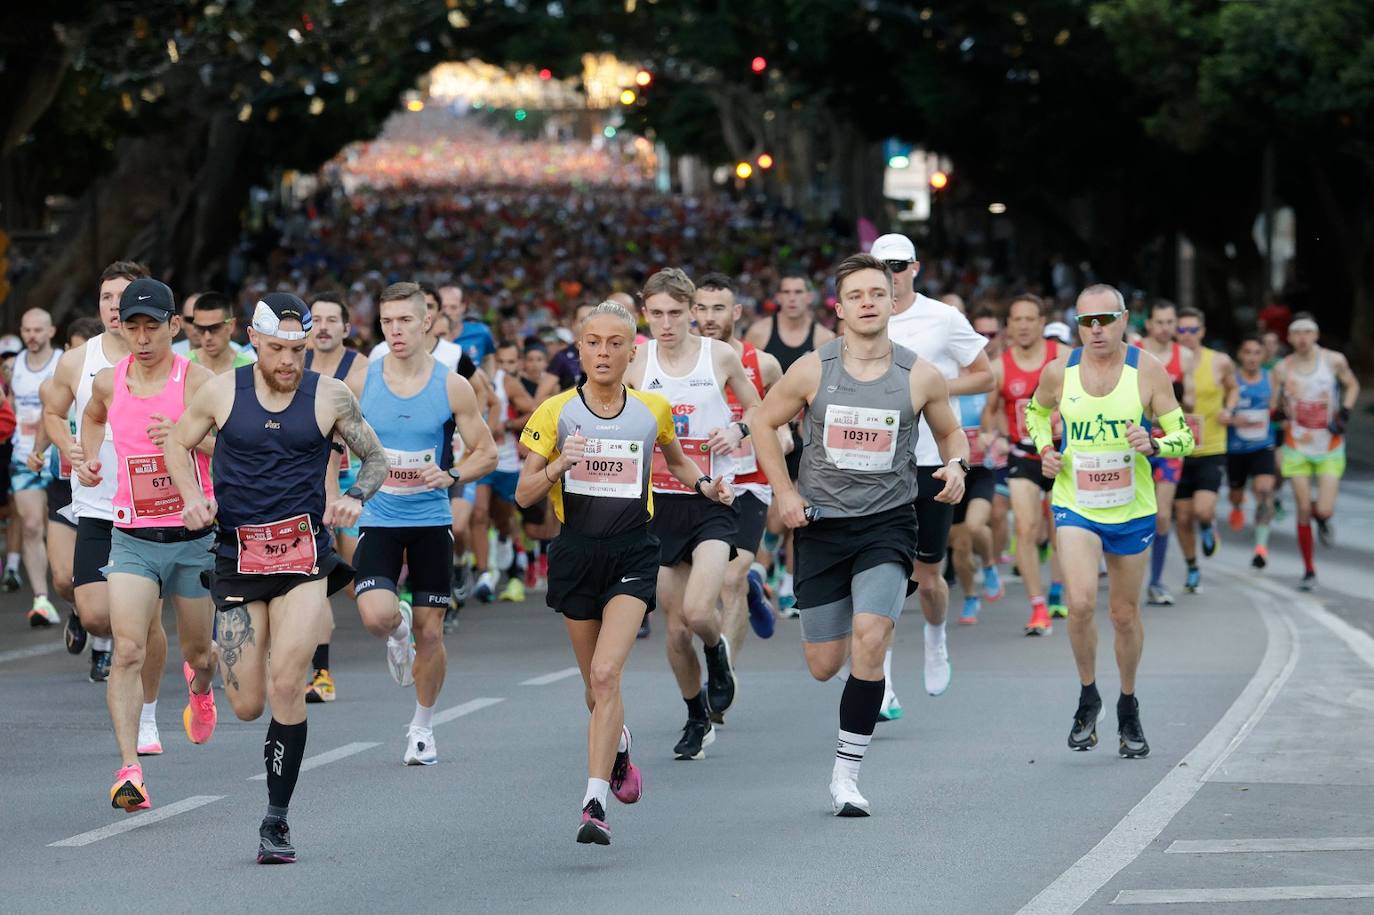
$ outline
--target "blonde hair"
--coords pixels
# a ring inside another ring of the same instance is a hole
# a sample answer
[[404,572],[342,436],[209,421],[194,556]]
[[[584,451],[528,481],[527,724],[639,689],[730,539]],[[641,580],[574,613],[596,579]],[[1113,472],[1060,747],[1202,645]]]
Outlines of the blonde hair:
[[696,287],[685,272],[677,268],[665,268],[650,276],[645,282],[641,295],[644,300],[653,295],[662,293],[690,307],[694,302]]
[[635,318],[625,307],[617,302],[607,300],[597,304],[583,322],[583,326],[593,318],[603,315],[614,317],[625,322],[628,326],[632,335],[636,332],[637,327]]

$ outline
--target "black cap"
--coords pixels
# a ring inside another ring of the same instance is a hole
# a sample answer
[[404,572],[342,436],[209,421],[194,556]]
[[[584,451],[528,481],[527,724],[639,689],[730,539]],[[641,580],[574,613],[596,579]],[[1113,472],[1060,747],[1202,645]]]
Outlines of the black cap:
[[146,315],[154,318],[161,322],[168,322],[177,313],[173,292],[166,284],[151,278],[139,278],[130,283],[121,295],[119,311],[120,321],[126,321],[136,315]]
[[[303,332],[308,333],[312,328],[312,316],[309,308],[304,301],[294,294],[282,292],[274,292],[263,296],[256,304],[251,324],[258,332],[273,335],[278,335],[277,323],[284,320],[298,320],[301,324]],[[265,310],[271,313],[272,319],[263,320],[268,316],[261,314]]]

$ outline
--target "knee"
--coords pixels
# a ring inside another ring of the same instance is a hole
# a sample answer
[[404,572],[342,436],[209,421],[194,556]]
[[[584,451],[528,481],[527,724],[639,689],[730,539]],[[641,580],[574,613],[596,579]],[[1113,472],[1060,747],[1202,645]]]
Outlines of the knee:
[[853,641],[853,654],[857,660],[866,663],[881,663],[885,651],[890,628],[882,625],[874,625],[856,629],[852,637]]
[[230,692],[230,704],[236,717],[243,721],[254,721],[261,717],[265,708],[265,702],[261,696],[246,696],[238,692]]
[[195,646],[184,640],[181,643],[183,659],[195,670],[206,670],[212,666],[214,659],[214,650],[209,641],[202,646]]
[[438,625],[418,625],[413,629],[417,654],[441,651],[444,646],[442,626],[442,621],[436,621]]
[[668,616],[665,638],[670,645],[690,644],[693,634],[685,617],[685,612],[678,612]]
[[23,536],[27,542],[45,545],[46,531],[46,519],[40,516],[38,519],[25,518],[23,521]]
[[1113,625],[1117,630],[1128,630],[1134,628],[1139,623],[1139,609],[1137,604],[1126,601],[1112,603],[1110,614]]
[[808,669],[813,678],[822,682],[828,681],[836,675],[843,664],[842,660],[837,661],[827,658],[808,656],[807,661]]
[[1081,588],[1065,587],[1065,601],[1070,613],[1080,617],[1091,617],[1095,611],[1095,601],[1096,595],[1095,590]]
[[359,615],[366,630],[375,637],[386,637],[396,628],[399,612],[395,605],[391,602],[379,600],[367,600],[366,595],[371,592],[365,592],[364,599],[359,601]]
[[128,669],[141,669],[146,657],[146,644],[135,639],[116,635],[113,640],[112,666]]
[[64,579],[60,576],[54,576],[53,589],[59,598],[69,603],[74,603],[74,589],[69,578]]
[[610,699],[619,693],[621,682],[621,671],[620,666],[612,662],[602,661],[593,661],[589,671],[589,690],[595,703]]

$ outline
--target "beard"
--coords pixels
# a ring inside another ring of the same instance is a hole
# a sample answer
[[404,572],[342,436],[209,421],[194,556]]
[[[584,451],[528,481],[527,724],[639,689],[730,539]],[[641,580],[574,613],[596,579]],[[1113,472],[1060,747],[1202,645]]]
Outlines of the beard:
[[268,388],[277,393],[292,393],[297,390],[303,377],[303,373],[299,370],[295,370],[293,378],[289,383],[284,383],[279,380],[274,373],[263,371],[259,362],[259,372]]

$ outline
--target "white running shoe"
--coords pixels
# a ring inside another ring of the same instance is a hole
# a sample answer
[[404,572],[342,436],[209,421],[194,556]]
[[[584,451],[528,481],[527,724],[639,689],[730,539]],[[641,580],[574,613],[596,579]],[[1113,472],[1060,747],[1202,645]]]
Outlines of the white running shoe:
[[855,779],[843,776],[831,777],[830,790],[834,815],[841,817],[866,817],[870,815],[870,806],[868,801],[859,793]]
[[160,755],[163,751],[157,726],[155,721],[148,721],[141,719],[136,747],[137,755],[141,756]]
[[948,657],[947,642],[943,640],[933,647],[928,642],[925,647],[924,668],[924,684],[929,695],[934,696],[942,695],[948,688],[951,678],[951,667]]
[[504,572],[510,568],[514,560],[514,548],[512,540],[497,538],[492,552],[495,569]]
[[884,696],[882,705],[879,712],[879,721],[894,721],[900,719],[903,715],[903,709],[895,693],[888,689]]
[[[389,672],[398,685],[405,687],[414,685],[413,672],[415,653],[412,629],[411,635],[402,641],[387,637],[387,661]],[[413,626],[411,606],[402,600],[399,604],[399,610],[409,626]]]
[[500,579],[500,574],[492,569],[482,573],[478,578],[472,590],[472,595],[477,602],[490,603],[495,597],[496,589]]
[[437,756],[432,729],[409,726],[407,733],[407,746],[403,759],[403,763],[408,766],[421,765],[434,765],[437,761]]

